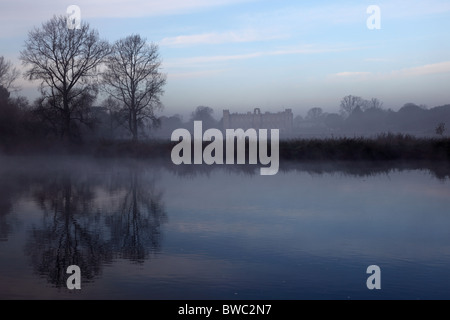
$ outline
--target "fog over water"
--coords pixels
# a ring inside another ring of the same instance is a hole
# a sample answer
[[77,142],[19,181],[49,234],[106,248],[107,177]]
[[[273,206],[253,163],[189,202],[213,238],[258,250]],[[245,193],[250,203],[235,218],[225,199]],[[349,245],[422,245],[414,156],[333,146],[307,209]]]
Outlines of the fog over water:
[[[229,299],[379,299],[417,299],[448,298],[449,229],[450,219],[448,215],[450,184],[448,166],[440,165],[438,170],[427,164],[395,164],[380,166],[320,163],[288,164],[275,176],[259,176],[257,166],[175,166],[170,163],[134,160],[55,156],[50,158],[1,157],[0,201],[0,298],[60,298]],[[66,289],[66,267],[72,264],[80,265],[82,275],[82,290],[76,292]],[[382,291],[371,291],[366,288],[367,266],[379,265],[382,271]]]

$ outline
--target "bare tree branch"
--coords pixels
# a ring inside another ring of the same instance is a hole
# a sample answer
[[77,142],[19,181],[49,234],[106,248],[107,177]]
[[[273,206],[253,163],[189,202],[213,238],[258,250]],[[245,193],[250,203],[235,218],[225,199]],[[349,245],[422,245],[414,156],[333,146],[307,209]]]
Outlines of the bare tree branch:
[[128,113],[127,126],[132,135],[133,140],[138,140],[138,129],[146,123],[157,123],[157,118],[154,112],[163,108],[160,98],[164,93],[163,88],[166,82],[166,76],[158,71],[162,65],[159,57],[157,44],[147,44],[146,39],[142,38],[138,35],[132,35],[117,41],[112,48],[112,53],[108,58],[106,65],[106,70],[103,74],[103,82],[105,91],[109,93],[114,99],[119,100]]
[[52,19],[42,24],[41,28],[35,28],[28,33],[28,38],[25,42],[25,48],[20,54],[23,65],[31,67],[25,73],[25,77],[31,80],[40,80],[43,97],[47,102],[40,105],[55,109],[57,114],[54,120],[60,123],[62,137],[72,139],[74,133],[71,129],[79,122],[86,123],[86,103],[91,103],[97,94],[97,87],[96,78],[98,66],[102,63],[110,52],[110,48],[107,42],[99,39],[98,32],[90,29],[88,23],[83,23],[80,28],[71,30],[67,26],[65,16],[54,16]]
[[14,67],[13,67],[11,62],[6,60],[3,56],[0,56],[0,86],[2,86],[9,91],[9,92],[18,90],[18,88],[14,86],[13,87],[13,82],[18,78],[20,74],[18,70]]

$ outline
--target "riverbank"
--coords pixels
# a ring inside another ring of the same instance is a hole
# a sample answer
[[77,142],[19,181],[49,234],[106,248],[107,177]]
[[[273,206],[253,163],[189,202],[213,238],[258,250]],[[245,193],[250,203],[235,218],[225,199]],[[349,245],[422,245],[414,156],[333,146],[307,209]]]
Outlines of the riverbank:
[[[384,134],[373,138],[357,137],[352,138],[304,139],[280,140],[279,145],[279,159],[293,162],[326,161],[392,161],[405,160],[450,161],[450,137],[422,138],[405,135]],[[126,141],[113,141],[101,140],[67,145],[61,142],[53,141],[11,144],[1,148],[2,153],[12,155],[30,155],[37,154],[41,155],[54,154],[81,155],[91,155],[97,157],[118,157],[164,159],[171,160],[171,150],[178,143],[164,140]],[[207,146],[210,142],[204,142],[203,147]]]

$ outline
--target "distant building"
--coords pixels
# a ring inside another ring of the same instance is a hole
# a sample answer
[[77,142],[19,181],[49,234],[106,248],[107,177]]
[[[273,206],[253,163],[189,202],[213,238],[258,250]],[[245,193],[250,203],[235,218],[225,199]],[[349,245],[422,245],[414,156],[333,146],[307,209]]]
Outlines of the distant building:
[[249,112],[245,113],[230,113],[229,110],[223,110],[223,129],[241,129],[246,130],[251,128],[256,129],[278,129],[282,132],[287,133],[292,131],[293,127],[293,113],[291,109],[287,109],[282,112],[272,113],[268,112],[262,113],[259,108],[255,108],[253,113]]

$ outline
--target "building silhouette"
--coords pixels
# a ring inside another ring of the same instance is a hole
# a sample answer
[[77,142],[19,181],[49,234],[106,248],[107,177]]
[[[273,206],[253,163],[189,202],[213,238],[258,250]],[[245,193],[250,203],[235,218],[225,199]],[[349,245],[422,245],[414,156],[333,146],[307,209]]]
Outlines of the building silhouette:
[[282,112],[273,113],[269,112],[261,113],[260,108],[255,108],[253,113],[249,112],[245,113],[232,113],[228,110],[223,110],[223,129],[241,129],[246,130],[251,128],[256,129],[278,129],[282,132],[287,133],[291,132],[293,128],[293,114],[292,109],[287,109]]

